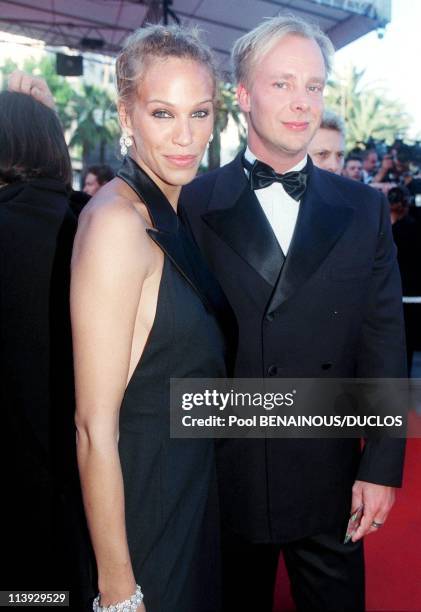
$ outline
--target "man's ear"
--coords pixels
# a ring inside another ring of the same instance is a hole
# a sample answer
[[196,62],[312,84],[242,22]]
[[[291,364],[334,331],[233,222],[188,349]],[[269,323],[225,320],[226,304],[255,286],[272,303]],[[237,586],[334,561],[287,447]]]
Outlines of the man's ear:
[[117,107],[119,119],[121,125],[123,130],[130,136],[132,135],[132,125],[130,116],[124,103],[122,102],[118,102]]
[[240,108],[244,113],[250,112],[251,108],[250,101],[250,95],[249,91],[244,83],[239,83],[237,87],[236,96],[237,94],[237,100]]

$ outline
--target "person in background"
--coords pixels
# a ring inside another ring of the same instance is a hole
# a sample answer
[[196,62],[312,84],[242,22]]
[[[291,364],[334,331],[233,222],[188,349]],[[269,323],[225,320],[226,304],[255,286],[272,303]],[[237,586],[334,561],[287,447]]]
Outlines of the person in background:
[[382,159],[380,166],[377,170],[373,177],[372,182],[377,184],[380,183],[388,183],[393,185],[391,186],[395,186],[399,181],[398,173],[396,168],[395,159],[395,153],[391,151],[385,154]]
[[[1,588],[45,590],[50,589],[70,590],[72,605],[83,607],[79,596],[83,579],[76,571],[89,543],[83,536],[84,523],[77,472],[75,444],[73,375],[69,307],[69,282],[71,251],[77,222],[68,205],[72,173],[70,160],[59,119],[55,112],[29,95],[12,91],[2,91],[0,95],[0,354],[1,398],[1,489],[4,493],[0,534],[4,563],[0,580]],[[19,89],[22,82],[27,83],[31,78],[15,72],[11,77],[9,87]],[[91,594],[87,585],[86,602]]]
[[325,110],[323,114],[321,124],[315,135],[309,145],[308,152],[315,165],[320,168],[334,173],[340,175],[344,166],[345,146],[345,128],[343,120],[335,113],[329,110]]
[[346,158],[344,167],[342,173],[342,175],[350,179],[361,182],[362,180],[362,161],[360,156],[355,155],[351,155]]
[[397,256],[401,276],[406,337],[408,368],[408,374],[410,376],[414,351],[420,345],[421,339],[421,276],[420,272],[421,248],[420,232],[416,221],[408,214],[411,195],[408,189],[402,185],[390,189],[388,193],[388,199],[390,206],[390,213],[393,237],[397,248]]
[[105,165],[93,165],[88,168],[85,175],[84,183],[83,188],[83,192],[89,195],[89,196],[93,196],[102,186],[114,178],[114,173],[113,169],[109,166],[104,164]]
[[362,162],[363,166],[362,171],[362,176],[364,184],[370,184],[374,179],[374,175],[376,171],[378,164],[378,155],[376,149],[368,148],[363,150],[361,154]]

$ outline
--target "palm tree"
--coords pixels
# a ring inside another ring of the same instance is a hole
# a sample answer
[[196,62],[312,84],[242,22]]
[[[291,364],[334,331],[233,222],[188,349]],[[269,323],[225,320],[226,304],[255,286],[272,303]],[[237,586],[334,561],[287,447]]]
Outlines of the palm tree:
[[105,149],[107,144],[115,142],[119,131],[119,127],[115,103],[107,91],[96,86],[92,85],[83,84],[80,93],[75,94],[72,109],[74,120],[74,127],[72,136],[70,142],[70,146],[79,145],[82,150],[82,161],[84,166],[87,166],[88,157],[96,148],[99,144],[100,162],[104,164],[105,158]]
[[244,124],[242,120],[241,113],[236,98],[235,87],[232,83],[225,82],[220,85],[220,95],[216,106],[215,121],[213,133],[213,139],[209,146],[208,155],[208,170],[220,167],[221,133],[226,129],[230,117],[232,118],[237,128],[240,142],[244,143],[246,139],[246,132]]
[[348,151],[371,139],[378,140],[383,140],[390,144],[394,142],[395,138],[404,136],[410,124],[410,118],[399,102],[388,97],[383,88],[372,85],[362,84],[364,70],[357,70],[354,66],[350,66],[346,72],[328,83],[325,106],[335,111],[345,120],[346,128],[346,143]]

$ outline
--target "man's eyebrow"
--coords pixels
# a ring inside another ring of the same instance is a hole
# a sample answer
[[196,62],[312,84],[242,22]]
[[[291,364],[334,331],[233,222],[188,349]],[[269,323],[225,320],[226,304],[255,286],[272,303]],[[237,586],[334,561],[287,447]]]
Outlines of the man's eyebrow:
[[277,79],[292,79],[296,78],[294,74],[290,73],[273,73],[272,78]]
[[307,80],[310,82],[314,82],[319,83],[324,85],[326,82],[326,78],[318,76],[314,76],[316,77],[309,77],[311,78]]
[[[296,79],[296,75],[291,73],[273,73],[272,78],[275,79],[280,79],[291,80]],[[326,79],[327,78],[319,76],[313,76],[308,79],[308,82],[312,82],[319,83],[324,85],[326,83]]]

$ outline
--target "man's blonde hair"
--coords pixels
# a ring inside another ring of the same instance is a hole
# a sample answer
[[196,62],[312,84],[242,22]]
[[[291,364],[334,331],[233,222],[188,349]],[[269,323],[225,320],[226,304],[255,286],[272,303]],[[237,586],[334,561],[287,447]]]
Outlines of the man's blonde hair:
[[233,46],[231,57],[233,72],[237,83],[243,83],[250,86],[251,76],[259,61],[274,45],[287,35],[295,35],[314,40],[318,45],[323,56],[327,75],[330,71],[332,66],[332,57],[334,53],[334,48],[330,40],[324,32],[317,26],[291,14],[266,19],[258,26],[238,39]]

